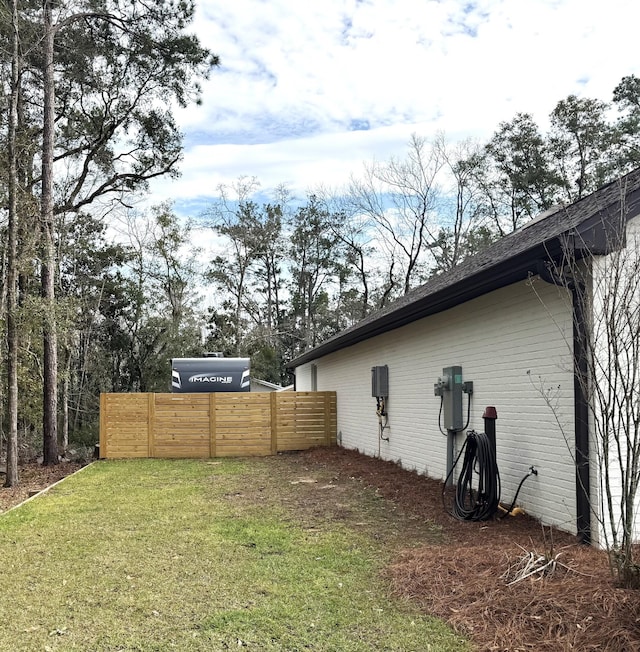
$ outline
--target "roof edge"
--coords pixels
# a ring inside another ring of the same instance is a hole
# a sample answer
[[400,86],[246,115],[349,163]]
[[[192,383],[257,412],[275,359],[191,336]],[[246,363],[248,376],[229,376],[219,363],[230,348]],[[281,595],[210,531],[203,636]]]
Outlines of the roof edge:
[[[575,249],[574,254],[580,256],[608,253],[609,244],[605,238],[611,219],[624,209],[624,222],[640,214],[640,167],[625,176],[617,179],[570,205],[559,206],[541,219],[537,218],[520,229],[505,236],[489,247],[463,262],[449,272],[457,271],[460,277],[450,283],[443,282],[443,275],[434,278],[400,298],[394,304],[373,313],[368,317],[293,359],[285,367],[291,371],[301,365],[429,316],[449,309],[490,292],[523,280],[532,274],[537,274],[538,261],[556,259],[562,255],[563,247],[571,236],[577,236],[584,246]],[[512,255],[503,255],[511,251],[517,241],[522,247]],[[424,294],[414,299],[409,297],[422,289]],[[436,286],[433,291],[427,290],[431,284]],[[491,252],[498,253],[496,258],[491,257]],[[467,266],[472,268],[465,273]]]

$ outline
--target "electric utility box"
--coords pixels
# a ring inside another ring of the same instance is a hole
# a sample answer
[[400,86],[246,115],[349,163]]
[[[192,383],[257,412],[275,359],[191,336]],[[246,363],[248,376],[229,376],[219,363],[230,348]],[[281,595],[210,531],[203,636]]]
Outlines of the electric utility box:
[[376,366],[371,368],[372,392],[372,397],[376,398],[381,397],[385,398],[389,396],[388,365],[383,365],[381,366]]
[[442,410],[443,426],[446,430],[455,431],[461,431],[463,428],[463,392],[462,369],[460,365],[443,368],[443,374],[434,386],[434,395],[442,397]]

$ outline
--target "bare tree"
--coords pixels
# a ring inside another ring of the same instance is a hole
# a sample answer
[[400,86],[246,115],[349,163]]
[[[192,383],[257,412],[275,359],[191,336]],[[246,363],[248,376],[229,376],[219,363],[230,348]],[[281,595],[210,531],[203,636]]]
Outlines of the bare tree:
[[488,220],[483,191],[477,181],[479,171],[483,165],[483,154],[481,146],[473,140],[468,139],[452,146],[447,143],[444,133],[438,133],[435,139],[434,146],[443,162],[443,173],[447,180],[438,210],[440,226],[436,239],[430,246],[436,263],[435,273],[448,271],[463,261],[467,256],[472,255],[491,242],[495,237]]
[[[640,579],[633,555],[634,528],[638,506],[637,501],[640,476],[640,227],[636,220],[627,230],[625,248],[619,241],[613,252],[594,261],[593,286],[593,321],[591,333],[589,364],[593,424],[602,474],[601,492],[603,517],[608,518],[604,531],[608,546],[612,551],[616,571],[624,584],[638,584]],[[619,238],[625,238],[621,228]]]
[[[640,219],[629,220],[629,212],[624,200],[625,188],[621,187],[621,205],[619,214],[603,217],[597,228],[604,237],[595,253],[592,244],[567,238],[562,262],[550,267],[550,279],[560,286],[570,287],[573,298],[574,332],[582,333],[584,345],[577,350],[572,341],[568,343],[574,362],[576,388],[586,399],[584,419],[588,420],[594,452],[589,458],[596,461],[598,484],[596,491],[588,490],[589,477],[584,471],[583,452],[575,451],[577,478],[590,503],[591,515],[599,523],[599,542],[609,550],[612,570],[623,586],[640,588],[640,567],[635,563],[634,544],[640,481]],[[554,411],[553,398],[541,387],[547,405]],[[585,250],[590,251],[585,258],[582,254]]]
[[430,245],[437,240],[439,228],[435,213],[439,191],[436,180],[444,162],[439,148],[432,146],[425,139],[414,134],[411,138],[406,159],[391,158],[385,163],[374,162],[365,166],[363,178],[352,178],[348,192],[354,211],[362,213],[371,219],[383,242],[388,245],[390,261],[400,259],[402,270],[402,285],[405,293],[423,278]]

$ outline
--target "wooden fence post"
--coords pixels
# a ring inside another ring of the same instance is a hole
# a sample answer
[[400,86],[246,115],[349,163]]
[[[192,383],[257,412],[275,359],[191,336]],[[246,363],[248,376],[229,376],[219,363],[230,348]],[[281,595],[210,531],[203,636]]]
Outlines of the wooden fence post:
[[271,428],[271,454],[274,455],[278,452],[278,435],[277,431],[278,413],[277,404],[278,400],[278,396],[277,392],[271,392],[270,396]]
[[210,393],[209,398],[209,452],[210,458],[216,458],[216,440],[217,436],[216,427],[216,397],[215,393]]
[[148,393],[147,412],[147,420],[148,428],[147,426],[148,438],[148,458],[154,458],[155,442],[155,393]]
[[100,397],[100,414],[99,437],[99,444],[100,458],[107,458],[107,416],[106,412],[107,408],[107,394],[101,392]]
[[326,446],[330,446],[331,444],[332,427],[331,398],[330,394],[327,392],[323,392],[324,404],[324,430],[325,428],[324,437]]

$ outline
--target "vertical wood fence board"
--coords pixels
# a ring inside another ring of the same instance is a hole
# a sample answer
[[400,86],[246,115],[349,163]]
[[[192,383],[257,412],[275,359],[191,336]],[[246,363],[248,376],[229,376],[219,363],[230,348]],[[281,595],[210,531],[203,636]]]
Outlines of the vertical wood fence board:
[[148,397],[148,421],[149,425],[148,442],[148,458],[154,458],[155,422],[155,395],[149,392]]
[[337,445],[337,395],[334,391],[330,393],[331,411],[331,438],[330,445]]
[[274,455],[278,452],[278,421],[277,417],[278,403],[278,393],[272,392],[270,395],[270,404],[271,438],[271,454]]
[[216,440],[217,436],[216,429],[216,394],[212,392],[209,396],[209,455],[212,459],[216,457]]

